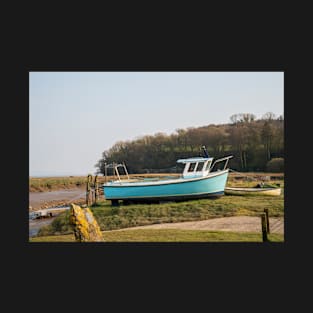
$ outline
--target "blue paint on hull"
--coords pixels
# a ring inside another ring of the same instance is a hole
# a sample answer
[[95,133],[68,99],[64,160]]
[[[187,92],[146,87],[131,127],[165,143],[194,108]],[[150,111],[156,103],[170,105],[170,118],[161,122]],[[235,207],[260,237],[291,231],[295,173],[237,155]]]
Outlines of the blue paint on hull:
[[191,179],[179,179],[166,183],[163,182],[159,184],[153,183],[149,184],[148,182],[140,184],[136,183],[132,184],[128,183],[129,184],[103,185],[104,195],[107,200],[119,200],[162,199],[178,199],[199,198],[223,195],[227,180],[228,174],[228,169],[219,173],[215,173],[211,176]]

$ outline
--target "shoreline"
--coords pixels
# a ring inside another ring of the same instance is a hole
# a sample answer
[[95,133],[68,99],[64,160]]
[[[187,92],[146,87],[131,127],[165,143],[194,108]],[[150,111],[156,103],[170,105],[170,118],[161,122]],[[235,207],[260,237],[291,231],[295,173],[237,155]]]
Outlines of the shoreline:
[[50,207],[63,206],[69,205],[71,202],[80,203],[85,202],[86,196],[86,192],[85,187],[75,188],[63,189],[41,192],[29,192],[29,212],[48,208]]

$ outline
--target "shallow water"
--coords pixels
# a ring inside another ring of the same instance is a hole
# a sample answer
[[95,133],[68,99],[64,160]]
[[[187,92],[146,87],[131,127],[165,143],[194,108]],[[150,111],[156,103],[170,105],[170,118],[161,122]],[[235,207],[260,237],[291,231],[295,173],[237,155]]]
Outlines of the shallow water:
[[[33,212],[29,213],[29,237],[32,237],[37,235],[39,230],[42,226],[45,226],[51,224],[52,222],[57,216],[58,215],[65,210],[69,209],[70,207],[66,206],[68,207],[61,207],[63,208],[57,207],[50,208],[40,211],[46,211],[51,212],[53,213],[53,216],[39,219],[33,219],[32,217],[35,212]],[[53,212],[57,212],[55,213],[54,214]]]
[[[29,192],[29,205],[35,209],[39,209],[49,202],[54,201],[58,201],[68,203],[85,197],[86,192],[85,188],[75,188],[71,189],[68,189],[45,192]],[[57,211],[69,209],[68,205],[61,208],[56,206],[52,204],[50,208],[44,209],[42,210],[48,210],[49,212],[53,212],[53,217],[38,219],[32,219],[34,212],[30,212],[29,219],[29,237],[36,236],[39,230],[42,226],[49,225],[55,218],[59,214]]]
[[42,219],[29,220],[29,237],[31,237],[36,236],[39,230],[42,226],[48,225],[56,218],[54,217],[50,218]]

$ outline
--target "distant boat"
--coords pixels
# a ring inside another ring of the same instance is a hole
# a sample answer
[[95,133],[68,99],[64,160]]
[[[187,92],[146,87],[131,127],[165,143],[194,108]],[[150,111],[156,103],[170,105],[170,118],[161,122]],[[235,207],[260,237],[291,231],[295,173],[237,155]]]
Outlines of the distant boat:
[[[112,181],[103,184],[104,198],[111,201],[113,205],[118,205],[120,199],[126,202],[145,202],[156,201],[179,200],[185,200],[212,197],[223,196],[228,176],[229,170],[227,166],[229,160],[233,156],[229,156],[218,159],[213,162],[213,157],[210,157],[203,146],[205,157],[195,157],[177,160],[177,163],[183,164],[184,168],[180,177],[150,179],[146,180],[130,179],[125,164],[108,164],[105,169],[112,168],[119,179]],[[123,167],[128,179],[121,179],[119,169]]]
[[244,187],[225,187],[225,194],[230,195],[249,195],[253,194],[266,195],[277,196],[281,195],[281,188],[279,187],[256,187],[252,188]]

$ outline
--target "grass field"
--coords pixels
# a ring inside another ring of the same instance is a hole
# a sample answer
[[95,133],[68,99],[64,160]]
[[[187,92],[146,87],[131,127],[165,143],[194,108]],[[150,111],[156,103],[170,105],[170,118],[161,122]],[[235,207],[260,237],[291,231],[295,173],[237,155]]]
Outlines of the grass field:
[[[217,199],[206,199],[178,202],[173,202],[158,204],[145,204],[121,205],[118,207],[112,207],[110,201],[102,201],[96,206],[91,206],[91,209],[102,231],[119,229],[123,228],[153,224],[203,220],[211,218],[233,216],[243,215],[248,216],[259,216],[266,207],[269,211],[270,217],[284,217],[284,202],[283,195],[274,197],[263,195],[251,195],[249,196],[224,196]],[[67,234],[72,231],[69,222],[69,211],[65,211],[60,215],[49,225],[42,228],[38,234],[39,236],[58,235]]]
[[[87,175],[85,176],[79,176],[57,177],[47,177],[35,178],[33,177],[29,178],[29,192],[41,192],[53,190],[57,190],[71,188],[86,186],[87,180]],[[129,175],[131,179],[132,178],[148,178],[174,175],[176,174],[142,174],[140,175],[135,174]],[[97,180],[99,184],[100,183],[105,183],[105,176],[98,176]],[[120,175],[121,179],[127,178],[126,176]],[[92,176],[92,183],[94,183],[95,176]],[[115,177],[113,176],[108,179],[112,179]]]
[[35,178],[30,178],[29,181],[29,192],[40,192],[52,190],[56,190],[70,188],[85,186],[87,181],[86,177],[82,177],[77,176],[73,177],[63,177]]
[[[162,229],[163,230],[146,229],[144,230],[133,230],[111,231],[103,232],[104,241],[107,242],[262,242],[262,237],[261,233],[246,233],[228,232],[214,231],[192,230]],[[29,239],[30,242],[76,242],[72,233],[67,235],[35,237]],[[274,242],[283,242],[284,240],[283,235],[279,234],[269,234],[268,237],[269,241]]]
[[[101,200],[98,204],[90,207],[102,231],[106,231],[106,238],[110,241],[229,241],[261,241],[260,234],[234,233],[204,231],[172,230],[125,230],[130,227],[164,223],[169,223],[189,221],[198,221],[213,218],[243,215],[248,216],[259,216],[267,207],[270,217],[284,217],[284,189],[281,196],[254,195],[240,196],[233,196],[227,195],[214,199],[208,199],[194,200],[179,202],[170,202],[158,204],[139,204],[125,205],[121,202],[119,207],[112,207],[110,201]],[[71,226],[69,224],[69,210],[60,214],[50,225],[42,227],[38,234],[38,237],[30,238],[30,242],[43,241],[72,241],[73,239]],[[250,178],[237,180],[234,175],[229,175],[228,186],[254,186],[258,181],[250,174]],[[279,183],[281,187],[284,188],[284,182],[283,178],[273,181],[267,181],[268,184],[275,184]],[[282,235],[271,234],[271,241],[283,241]],[[58,181],[54,179],[55,185],[59,184],[62,180]],[[116,233],[114,231],[119,229],[126,229]],[[87,178],[81,177],[82,181]],[[269,175],[264,172],[263,175]]]
[[[45,191],[62,189],[86,186],[87,179],[87,175],[85,176],[51,177],[44,178],[29,178],[29,192],[40,192]],[[267,176],[272,177],[282,177],[281,181],[283,181],[283,174],[281,173],[244,173],[238,174],[230,172],[228,180],[228,185],[235,186],[239,186],[243,184],[247,187],[251,187],[257,183],[258,181],[257,177]],[[148,178],[170,176],[177,176],[180,174],[168,173],[156,174],[150,173],[152,174],[129,174],[130,178]],[[100,175],[98,178],[98,183],[105,183],[105,177]],[[128,177],[124,176],[121,176],[122,179]],[[113,176],[109,178],[113,180]],[[274,183],[275,181],[271,181]]]

